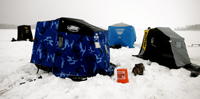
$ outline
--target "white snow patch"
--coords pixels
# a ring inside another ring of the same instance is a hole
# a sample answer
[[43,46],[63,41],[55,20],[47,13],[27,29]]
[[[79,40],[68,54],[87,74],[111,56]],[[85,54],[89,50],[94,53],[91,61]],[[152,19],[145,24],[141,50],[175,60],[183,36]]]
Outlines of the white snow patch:
[[[110,77],[101,75],[97,75],[93,77],[88,78],[88,80],[80,82],[75,82],[70,79],[66,78],[65,79],[56,77],[51,73],[40,70],[38,74],[36,74],[37,69],[34,64],[30,64],[33,42],[22,41],[16,42],[11,42],[12,37],[17,38],[17,30],[0,30],[0,84],[0,91],[11,88],[8,86],[12,85],[12,88],[0,96],[0,99],[65,99],[63,98],[70,99],[199,99],[200,95],[200,76],[194,78],[190,77],[190,72],[182,68],[180,69],[169,69],[166,67],[153,62],[149,66],[147,60],[143,60],[131,55],[136,55],[139,53],[143,38],[144,30],[136,30],[137,40],[134,44],[135,48],[131,48],[123,47],[120,49],[110,49],[110,61],[118,66],[115,70],[114,76]],[[200,43],[200,39],[195,36],[200,34],[200,31],[191,31],[183,32],[179,31],[178,33],[185,38],[186,43],[187,47],[188,53],[193,64],[194,63],[200,65],[200,55],[199,53],[200,47],[196,46],[194,47],[190,47],[191,44],[196,43]],[[129,83],[123,84],[117,82],[117,75],[116,73],[118,68],[126,68],[128,72]],[[136,63],[143,63],[145,67],[144,75],[138,75],[136,76],[131,72]],[[34,33],[34,29],[32,32]],[[40,79],[40,75],[42,78]]]

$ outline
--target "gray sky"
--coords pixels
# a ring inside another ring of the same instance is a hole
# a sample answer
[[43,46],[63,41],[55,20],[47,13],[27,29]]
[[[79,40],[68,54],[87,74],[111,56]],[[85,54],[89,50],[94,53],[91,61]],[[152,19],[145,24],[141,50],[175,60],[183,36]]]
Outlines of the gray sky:
[[175,27],[196,24],[200,24],[200,0],[0,0],[0,23],[17,24],[15,25],[28,24],[35,24],[39,21],[43,21],[52,20],[56,19],[60,17],[66,17],[77,18],[82,19],[92,24],[97,26],[106,28],[110,25],[117,23],[123,22],[132,25],[136,28],[158,27],[169,27],[173,28]]

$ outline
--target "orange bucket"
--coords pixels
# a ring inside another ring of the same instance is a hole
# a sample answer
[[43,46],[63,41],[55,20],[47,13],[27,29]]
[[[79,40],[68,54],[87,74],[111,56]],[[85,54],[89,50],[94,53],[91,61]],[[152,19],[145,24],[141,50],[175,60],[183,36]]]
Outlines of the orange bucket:
[[129,82],[128,77],[127,69],[117,69],[117,82],[122,83],[128,83]]

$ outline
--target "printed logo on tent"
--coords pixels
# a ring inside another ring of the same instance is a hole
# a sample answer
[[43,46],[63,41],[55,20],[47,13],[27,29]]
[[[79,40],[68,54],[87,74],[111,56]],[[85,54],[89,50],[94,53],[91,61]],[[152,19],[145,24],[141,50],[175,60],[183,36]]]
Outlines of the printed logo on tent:
[[118,77],[118,79],[126,79],[125,75],[125,71],[117,71]]
[[121,35],[123,33],[124,29],[116,29],[116,32],[119,34],[117,35]]
[[99,42],[95,42],[95,48],[101,48],[101,46]]
[[145,50],[146,50],[147,42],[147,37],[149,30],[145,30],[145,32],[143,40],[142,48]]
[[80,28],[76,26],[72,25],[68,25],[67,28],[70,32],[79,32]]
[[99,38],[99,36],[97,32],[94,37],[95,41],[95,48],[101,48],[101,46],[99,42],[97,41]]
[[97,33],[96,33],[94,37],[96,41],[99,37]]

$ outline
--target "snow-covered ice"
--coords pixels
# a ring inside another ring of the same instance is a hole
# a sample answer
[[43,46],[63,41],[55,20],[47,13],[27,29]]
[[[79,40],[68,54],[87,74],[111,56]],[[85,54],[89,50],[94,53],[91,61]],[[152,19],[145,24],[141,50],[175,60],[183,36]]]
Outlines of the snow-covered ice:
[[[33,42],[22,41],[16,42],[11,42],[11,38],[17,38],[17,30],[0,30],[0,94],[0,99],[200,99],[200,76],[196,77],[197,78],[190,77],[190,72],[182,68],[178,69],[170,69],[166,67],[153,62],[149,66],[147,60],[143,60],[139,58],[131,56],[138,54],[141,46],[144,32],[144,30],[136,30],[137,40],[135,43],[135,48],[131,48],[123,47],[120,49],[110,49],[111,57],[110,61],[118,66],[115,70],[114,76],[110,77],[101,75],[97,75],[89,78],[85,81],[79,82],[72,81],[72,79],[55,77],[52,73],[48,73],[44,71],[40,70],[36,75],[37,69],[34,64],[30,64]],[[188,53],[192,63],[200,65],[200,46],[191,47],[191,44],[200,44],[200,31],[175,31],[179,34],[185,38]],[[128,72],[129,83],[125,84],[117,83],[117,75],[116,73],[118,68],[126,68]],[[143,63],[145,67],[144,75],[139,75],[135,76],[131,73],[132,69],[137,63]],[[9,90],[4,93],[2,92],[6,90]],[[34,30],[32,30],[34,36]]]

